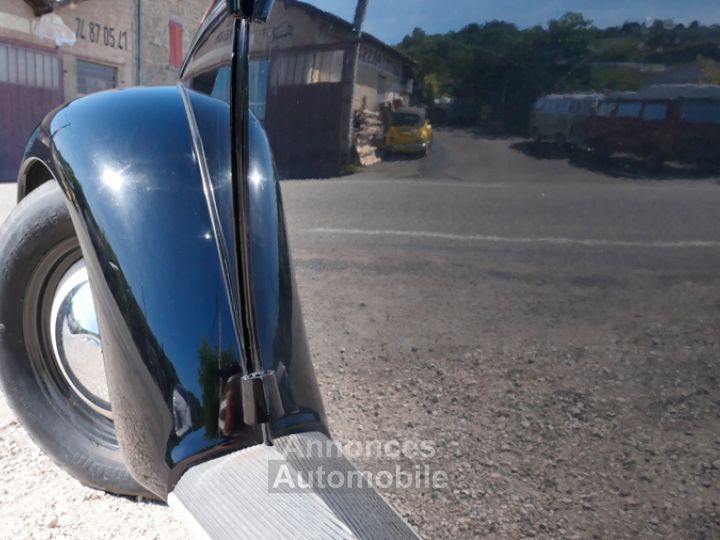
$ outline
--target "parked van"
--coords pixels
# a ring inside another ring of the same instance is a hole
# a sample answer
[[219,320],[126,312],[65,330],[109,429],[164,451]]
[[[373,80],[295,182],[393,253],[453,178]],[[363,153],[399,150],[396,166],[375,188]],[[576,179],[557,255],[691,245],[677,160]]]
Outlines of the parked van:
[[720,162],[716,145],[720,139],[720,86],[700,85],[669,85],[654,87],[635,93],[616,94],[605,99],[598,105],[590,125],[588,144],[599,156],[608,156],[616,152],[630,153],[643,158],[653,167],[660,167],[666,161],[670,160],[696,164],[702,167],[716,167]]
[[578,146],[586,143],[590,119],[596,106],[603,96],[599,94],[568,94],[566,95],[549,95],[538,98],[533,105],[530,120],[530,136],[537,142],[549,141],[561,146]]

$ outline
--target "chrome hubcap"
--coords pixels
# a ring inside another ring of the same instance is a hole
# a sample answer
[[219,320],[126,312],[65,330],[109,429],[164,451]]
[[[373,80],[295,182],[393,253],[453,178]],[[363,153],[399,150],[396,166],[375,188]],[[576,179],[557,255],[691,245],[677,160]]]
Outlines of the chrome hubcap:
[[112,418],[102,353],[100,335],[86,268],[82,259],[70,267],[60,281],[54,293],[50,317],[50,333],[55,359],[62,375],[73,392],[95,411],[108,418]]

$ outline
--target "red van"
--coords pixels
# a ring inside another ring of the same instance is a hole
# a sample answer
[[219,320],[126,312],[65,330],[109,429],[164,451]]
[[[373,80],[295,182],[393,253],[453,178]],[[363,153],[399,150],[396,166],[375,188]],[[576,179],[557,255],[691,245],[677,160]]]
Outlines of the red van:
[[588,140],[590,148],[601,156],[608,156],[616,152],[629,153],[642,157],[653,167],[661,167],[665,161],[677,161],[695,164],[703,168],[719,166],[720,162],[716,146],[720,140],[720,86],[700,85],[668,85],[652,87],[635,93],[623,93],[610,96],[600,102],[591,120]]

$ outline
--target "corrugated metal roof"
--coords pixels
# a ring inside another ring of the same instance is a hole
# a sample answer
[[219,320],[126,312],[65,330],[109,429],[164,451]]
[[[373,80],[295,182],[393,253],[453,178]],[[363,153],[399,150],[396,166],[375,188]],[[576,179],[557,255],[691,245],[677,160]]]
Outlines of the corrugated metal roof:
[[541,99],[551,99],[555,100],[560,99],[575,99],[579,100],[588,99],[600,99],[604,97],[604,95],[599,93],[570,93],[566,94],[552,94],[541,96]]
[[637,92],[621,92],[612,94],[608,97],[614,99],[637,100],[660,99],[720,99],[720,86],[716,85],[684,84],[675,84],[671,85],[655,85],[644,88]]
[[[351,32],[353,31],[353,24],[345,19],[326,11],[320,9],[315,6],[299,0],[284,0],[285,5],[299,7],[311,15],[319,16],[327,19]],[[416,61],[409,57],[392,46],[384,42],[378,38],[365,32],[362,32],[362,40],[370,43],[385,51],[387,53],[394,56],[402,62],[416,67],[418,65]]]

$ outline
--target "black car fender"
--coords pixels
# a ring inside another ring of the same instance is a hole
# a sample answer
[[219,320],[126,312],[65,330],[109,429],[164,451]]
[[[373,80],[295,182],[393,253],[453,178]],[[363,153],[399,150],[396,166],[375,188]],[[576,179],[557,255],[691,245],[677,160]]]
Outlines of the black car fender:
[[[223,186],[230,182],[229,104],[179,86],[108,91],[82,98],[52,112],[33,134],[27,147],[18,183],[19,199],[51,176],[59,183],[66,196],[88,270],[99,322],[114,421],[121,448],[132,476],[154,493],[163,498],[192,463],[264,441],[260,426],[242,424],[242,414],[221,414],[221,404],[227,404],[228,380],[247,371],[231,293],[237,267],[227,263],[234,245],[222,242],[221,234],[234,228],[232,213],[216,213]],[[268,425],[273,436],[306,431],[328,432],[310,361],[288,253],[280,193],[270,150],[261,126],[251,118],[248,134],[251,158],[248,169],[254,180],[249,183],[252,234],[250,238],[256,302],[256,320],[262,369],[276,373],[284,413]],[[205,131],[199,119],[216,118],[213,128]]]

